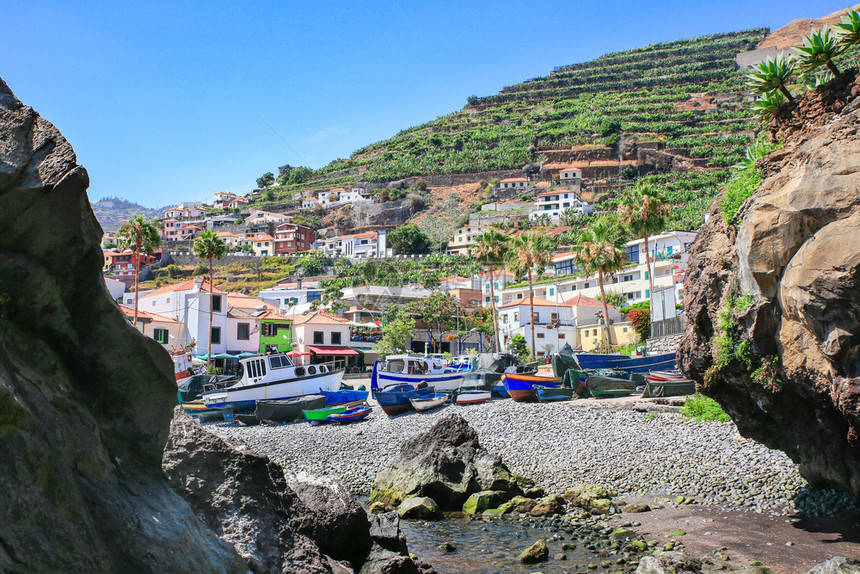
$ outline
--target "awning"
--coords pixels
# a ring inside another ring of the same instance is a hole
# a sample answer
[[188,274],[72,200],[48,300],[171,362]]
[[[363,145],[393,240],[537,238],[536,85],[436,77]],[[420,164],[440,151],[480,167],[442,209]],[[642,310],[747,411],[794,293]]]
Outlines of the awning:
[[308,352],[291,351],[286,354],[291,357],[305,356],[312,355],[312,353]]
[[316,355],[329,356],[358,356],[359,354],[357,351],[351,348],[343,346],[314,346],[308,345],[305,347]]

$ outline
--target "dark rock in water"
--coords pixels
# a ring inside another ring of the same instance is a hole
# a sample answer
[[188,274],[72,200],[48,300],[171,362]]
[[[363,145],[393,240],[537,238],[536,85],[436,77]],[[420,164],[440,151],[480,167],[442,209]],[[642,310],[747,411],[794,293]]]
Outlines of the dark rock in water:
[[438,549],[441,551],[448,553],[452,553],[456,551],[457,547],[452,543],[446,541],[439,545]]
[[[716,399],[734,420],[741,434],[783,451],[799,464],[800,473],[815,487],[836,487],[860,497],[860,221],[860,142],[856,132],[860,117],[860,98],[851,97],[846,85],[860,86],[850,73],[821,88],[809,91],[778,115],[771,128],[787,129],[788,143],[757,163],[766,179],[735,215],[733,226],[725,222],[717,204],[691,247],[684,298],[687,326],[678,353],[679,366],[695,381],[700,390]],[[842,89],[850,101],[839,112],[826,106]],[[802,132],[791,136],[791,126],[802,126]]]
[[0,79],[0,266],[0,461],[0,483],[4,484],[0,505],[0,570],[11,572],[248,572],[247,562],[194,515],[188,504],[171,489],[160,473],[160,461],[176,396],[172,362],[161,346],[132,328],[109,296],[102,275],[101,230],[91,210],[86,191],[89,183],[87,171],[77,164],[73,149],[54,126],[19,101]]
[[847,559],[844,557],[833,557],[809,570],[807,574],[860,574],[860,560],[854,559]]
[[[301,498],[288,484],[283,468],[268,458],[242,448],[241,444],[231,445],[208,431],[177,407],[168,442],[165,449],[162,467],[170,483],[190,504],[207,525],[235,547],[238,553],[248,560],[254,570],[259,572],[288,571],[326,572],[330,570],[329,561],[319,546],[325,547],[336,559],[349,560],[360,566],[371,547],[369,525],[363,510],[355,511],[356,502],[349,493],[329,493],[323,483],[300,482],[293,476],[293,481],[302,493]],[[304,501],[318,506],[312,510]],[[324,516],[328,510],[338,516]]]
[[411,496],[428,496],[436,501],[443,510],[459,510],[463,503],[472,493],[484,490],[504,491],[512,496],[522,493],[514,477],[498,457],[489,453],[479,445],[477,434],[461,416],[453,414],[442,418],[426,432],[404,442],[399,453],[376,478],[373,484],[370,500],[394,505]]
[[462,507],[462,512],[467,515],[479,514],[486,510],[496,508],[502,503],[506,502],[510,497],[508,493],[503,491],[480,491],[470,495]]
[[291,527],[312,537],[322,552],[339,560],[346,560],[353,564],[360,564],[370,550],[372,534],[370,530],[367,514],[348,488],[338,479],[330,477],[315,477],[287,472],[286,476],[288,484],[308,511],[291,515]]
[[396,512],[393,511],[382,514],[369,515],[370,525],[370,534],[374,543],[389,551],[396,553],[398,555],[407,555],[408,553],[406,540],[400,528],[400,522],[399,517]]
[[539,540],[520,554],[520,561],[523,563],[530,564],[542,562],[548,560],[549,554],[548,548],[544,540]]

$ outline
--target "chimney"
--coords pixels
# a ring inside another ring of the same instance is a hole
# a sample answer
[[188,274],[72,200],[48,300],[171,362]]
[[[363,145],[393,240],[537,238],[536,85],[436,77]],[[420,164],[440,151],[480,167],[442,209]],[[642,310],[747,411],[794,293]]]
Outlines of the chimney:
[[194,287],[196,291],[200,291],[200,290],[202,286],[202,278],[198,277],[194,279]]
[[301,290],[302,288],[302,278],[297,278],[296,281],[296,288],[297,290]]

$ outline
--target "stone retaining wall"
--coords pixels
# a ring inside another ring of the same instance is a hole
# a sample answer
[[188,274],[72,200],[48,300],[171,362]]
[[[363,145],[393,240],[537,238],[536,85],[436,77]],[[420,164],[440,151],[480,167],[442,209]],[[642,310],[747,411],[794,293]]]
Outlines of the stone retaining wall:
[[656,338],[649,338],[646,343],[650,353],[655,354],[665,353],[677,351],[683,334],[678,334],[669,336]]

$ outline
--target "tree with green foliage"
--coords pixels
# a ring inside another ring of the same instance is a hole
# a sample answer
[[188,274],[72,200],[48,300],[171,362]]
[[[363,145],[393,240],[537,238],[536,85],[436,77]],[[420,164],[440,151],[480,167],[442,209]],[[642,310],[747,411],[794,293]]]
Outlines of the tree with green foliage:
[[748,85],[757,92],[762,93],[766,93],[778,90],[790,103],[794,99],[787,87],[794,72],[794,64],[791,58],[784,57],[779,53],[773,58],[768,58],[756,66],[753,72],[746,75]]
[[503,268],[508,257],[510,242],[509,236],[493,228],[478,237],[475,245],[472,249],[472,253],[478,263],[482,264],[487,270],[489,274],[490,294],[494,334],[493,338],[494,348],[497,352],[501,348],[499,337],[497,310],[494,288],[494,273],[496,269]]
[[832,60],[844,51],[844,46],[839,43],[835,34],[831,34],[831,30],[825,27],[816,32],[812,32],[803,38],[803,45],[794,47],[799,53],[798,58],[801,70],[805,72],[811,72],[822,66],[826,66],[835,76],[839,76],[841,72]]
[[202,232],[199,237],[194,240],[193,247],[193,251],[198,257],[208,259],[209,265],[209,316],[208,345],[207,357],[208,367],[211,368],[212,358],[212,341],[213,309],[214,277],[213,276],[213,259],[221,259],[227,252],[227,246],[221,237],[217,235],[211,230],[207,229]]
[[516,333],[508,340],[508,351],[518,357],[524,357],[528,356],[528,351],[526,339],[522,334]]
[[649,283],[649,293],[653,295],[653,273],[648,240],[650,236],[660,235],[665,229],[666,221],[671,212],[671,208],[655,188],[648,184],[639,184],[623,194],[618,207],[619,221],[628,228],[635,237],[643,239]]
[[617,228],[607,217],[603,217],[593,223],[579,235],[574,249],[577,253],[575,259],[575,264],[586,273],[590,275],[596,274],[602,299],[607,347],[612,349],[610,320],[604,285],[605,280],[614,273],[624,268],[625,259],[624,243],[622,235]]
[[[626,298],[624,294],[620,292],[614,291],[608,291],[606,294],[606,301],[608,305],[620,308],[626,304]],[[597,296],[595,300],[601,301],[603,300],[603,296]]]
[[137,327],[138,317],[139,282],[141,262],[143,255],[151,256],[162,242],[157,229],[153,223],[145,221],[143,216],[137,216],[131,218],[121,225],[116,236],[119,248],[123,250],[130,249],[133,253],[135,269],[135,292],[133,326]]
[[532,230],[524,232],[512,240],[508,257],[508,266],[518,277],[527,276],[529,287],[529,299],[532,355],[536,356],[533,301],[534,297],[533,282],[533,274],[542,275],[546,268],[552,262],[552,253],[553,247],[552,242],[548,237]]
[[408,223],[399,226],[387,234],[387,241],[392,247],[396,254],[418,254],[427,253],[429,249],[429,239],[425,233],[414,224]]
[[443,332],[457,326],[458,318],[464,318],[466,314],[457,298],[446,292],[435,292],[426,298],[418,302],[412,303],[409,308],[419,320],[427,324],[430,328],[438,333],[438,338],[435,338],[434,348],[438,351]]
[[408,352],[412,340],[415,332],[415,319],[401,307],[393,306],[387,309],[384,314],[384,325],[382,329],[383,337],[382,341],[375,347],[375,351],[383,358],[389,355]]
[[326,266],[328,266],[331,262],[331,258],[320,249],[316,249],[308,252],[301,256],[299,260],[299,264],[301,268],[303,277],[310,277],[320,275]]
[[263,189],[270,186],[274,184],[275,182],[274,174],[272,172],[268,172],[256,180],[256,185],[257,183],[258,188]]

